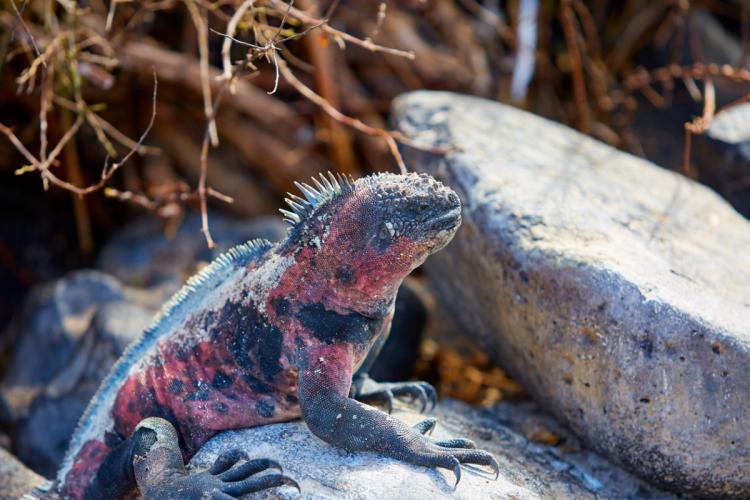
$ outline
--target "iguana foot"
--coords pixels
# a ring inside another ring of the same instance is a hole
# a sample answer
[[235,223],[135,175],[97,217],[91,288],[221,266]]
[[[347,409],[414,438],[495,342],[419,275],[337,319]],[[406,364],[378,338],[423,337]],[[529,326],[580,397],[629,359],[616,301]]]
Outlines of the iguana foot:
[[[460,438],[455,438],[440,440],[429,438],[433,444],[437,445],[444,448],[457,448],[476,449],[476,443],[470,439]],[[427,418],[414,425],[413,429],[417,431],[425,437],[429,437],[436,425],[437,421],[435,418]]]
[[220,455],[208,470],[200,472],[188,472],[183,464],[174,429],[169,423],[162,419],[150,418],[143,421],[139,426],[154,430],[157,437],[156,441],[144,455],[135,455],[133,466],[139,490],[146,500],[227,500],[263,490],[286,485],[292,486],[300,490],[299,485],[292,479],[282,474],[274,474],[255,475],[272,468],[282,471],[281,467],[277,462],[267,459],[249,459],[246,453],[240,450],[232,450]]
[[196,499],[227,500],[231,498],[238,498],[251,493],[280,486],[288,485],[293,486],[299,490],[299,485],[292,479],[281,474],[266,474],[255,477],[256,474],[271,468],[281,469],[278,463],[267,459],[259,459],[249,460],[246,455],[238,450],[233,450],[218,457],[216,461],[209,470],[196,473],[187,473],[179,472],[160,483],[153,493],[145,497],[147,500]]
[[495,475],[496,480],[499,476],[499,464],[493,455],[483,450],[477,450],[475,442],[469,439],[461,438],[441,439],[434,439],[429,436],[436,426],[437,420],[432,417],[415,424],[412,428],[419,433],[426,442],[426,450],[422,450],[418,453],[413,453],[413,457],[408,456],[404,457],[405,460],[427,466],[452,469],[456,479],[456,487],[461,479],[460,464],[471,464],[491,467]]
[[411,402],[419,400],[421,406],[420,412],[424,412],[429,402],[431,411],[436,406],[437,400],[436,391],[432,385],[423,381],[388,383],[377,382],[366,375],[356,377],[353,381],[350,394],[352,398],[370,405],[376,404],[385,406],[388,413],[392,413],[394,398],[408,397]]

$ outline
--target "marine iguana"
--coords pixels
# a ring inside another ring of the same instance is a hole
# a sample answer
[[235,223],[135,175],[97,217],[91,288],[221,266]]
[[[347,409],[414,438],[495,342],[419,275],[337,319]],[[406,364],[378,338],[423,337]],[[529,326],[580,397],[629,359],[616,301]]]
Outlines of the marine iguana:
[[[126,351],[103,382],[81,418],[55,482],[45,494],[49,498],[113,498],[125,496],[137,486],[145,498],[227,498],[295,482],[282,474],[254,474],[280,465],[267,459],[251,459],[236,451],[220,456],[208,471],[189,474],[183,464],[206,441],[220,431],[286,421],[302,417],[314,436],[349,451],[370,451],[418,465],[451,469],[459,482],[461,462],[491,466],[497,475],[499,467],[494,457],[463,438],[437,442],[425,435],[435,424],[430,418],[412,428],[389,415],[393,398],[406,397],[435,405],[435,390],[426,382],[376,383],[366,374],[389,332],[397,291],[404,277],[451,240],[461,222],[461,206],[457,194],[426,174],[376,174],[357,180],[329,174],[308,184],[295,183],[304,196],[288,195],[289,210],[281,210],[291,226],[285,239],[275,244],[257,239],[233,248],[196,275],[167,303],[152,325]],[[369,405],[386,405],[388,414]]]

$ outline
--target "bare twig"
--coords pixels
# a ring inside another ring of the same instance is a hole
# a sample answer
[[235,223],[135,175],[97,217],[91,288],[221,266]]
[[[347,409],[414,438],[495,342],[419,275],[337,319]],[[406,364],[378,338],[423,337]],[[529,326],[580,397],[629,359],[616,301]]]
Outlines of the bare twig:
[[44,80],[41,95],[41,99],[39,115],[40,148],[39,155],[41,161],[43,162],[47,160],[48,137],[48,124],[47,117],[51,98],[53,94],[54,80],[54,67],[50,66],[44,72]]
[[[80,250],[85,254],[90,254],[94,247],[94,241],[89,210],[85,200],[81,196],[77,196],[73,194],[72,197],[73,206]],[[75,140],[69,140],[63,150],[64,165],[67,178],[73,183],[77,185],[82,185],[85,181],[81,168],[77,145]],[[64,111],[58,114],[62,129],[67,129],[70,125],[72,113]]]
[[[40,161],[31,154],[9,127],[0,122],[0,130],[26,159],[31,165],[17,170],[17,175],[32,171],[39,171],[44,181],[82,196],[99,190],[104,187],[106,183],[117,170],[131,158],[138,148],[133,148],[118,162],[109,165],[109,159],[105,160],[105,164],[102,170],[100,181],[87,187],[81,187],[57,177],[49,168],[65,146],[78,131],[84,121],[84,114],[78,114],[76,121],[66,132],[44,162]],[[148,125],[135,145],[140,147],[153,126],[156,113],[156,100],[158,85],[158,81],[154,72],[154,84],[152,98],[152,114]]]
[[218,134],[215,122],[212,116],[212,101],[209,68],[208,35],[207,19],[201,13],[193,0],[185,0],[187,6],[198,35],[200,59],[200,65],[201,81],[204,109],[204,113],[208,122],[209,132],[209,137],[211,141],[211,145],[215,147],[219,144]]
[[104,173],[106,169],[103,171],[102,184],[118,169],[130,159],[142,146],[146,138],[153,127],[156,115],[156,108],[158,88],[158,81],[155,70],[153,70],[152,110],[149,121],[149,122],[138,140],[123,158],[118,162],[112,165],[105,179]]
[[200,159],[200,175],[198,189],[200,204],[202,226],[201,231],[204,234],[208,247],[212,249],[216,246],[210,234],[207,210],[207,200],[206,195],[207,191],[206,186],[207,166],[209,143],[209,134],[206,132],[202,143]]
[[62,34],[59,34],[52,39],[45,49],[45,51],[37,56],[32,62],[30,66],[24,70],[16,80],[17,84],[21,87],[25,86],[27,93],[32,93],[34,86],[34,80],[40,66],[47,67],[47,60],[51,58],[60,47],[60,42],[62,39]]
[[222,76],[225,80],[230,81],[230,92],[235,95],[236,89],[233,77],[232,64],[230,58],[231,46],[237,26],[248,9],[252,8],[254,4],[254,0],[245,0],[235,12],[228,23],[225,36],[221,50],[223,66],[223,74]]
[[[177,214],[174,205],[177,202],[192,202],[200,199],[199,193],[180,189],[174,189],[168,195],[154,199],[150,198],[144,194],[131,191],[124,191],[109,187],[105,187],[104,192],[105,196],[125,202],[133,203],[161,217],[172,217]],[[226,203],[233,203],[233,198],[217,191],[210,187],[206,187],[206,195],[220,200]]]
[[[184,86],[197,92],[202,92],[199,63],[193,58],[187,57],[177,52],[168,50],[153,43],[129,42],[122,50],[124,67],[145,75],[150,73],[155,68],[160,81],[166,81]],[[283,134],[291,134],[304,124],[299,115],[292,107],[280,100],[272,98],[255,86],[242,79],[236,79],[237,91],[231,101],[231,105],[265,127],[276,130]],[[209,68],[210,82],[213,92],[219,92],[224,86],[220,72],[214,68]]]
[[123,133],[110,123],[92,111],[87,107],[81,110],[77,104],[56,94],[52,99],[55,104],[65,109],[79,113],[81,112],[85,113],[87,122],[97,126],[113,139],[126,148],[130,149],[134,149],[136,153],[143,155],[158,155],[162,151],[157,147],[140,144]]
[[[291,16],[308,25],[316,25],[329,35],[335,39],[354,44],[373,52],[381,52],[402,57],[409,59],[415,59],[415,54],[411,51],[405,51],[391,48],[376,44],[371,41],[361,39],[340,30],[334,28],[327,24],[327,20],[319,19],[309,15],[301,10],[293,7],[289,9]],[[270,4],[280,9],[288,6],[279,0],[271,0]]]
[[574,97],[576,105],[578,123],[577,128],[584,133],[588,133],[590,129],[589,109],[581,57],[578,44],[578,37],[575,26],[575,22],[571,6],[571,0],[562,0],[560,10],[560,18],[563,29],[571,63]]
[[107,15],[105,25],[105,32],[110,32],[114,19],[116,8],[120,0],[110,0],[110,4]]
[[[41,53],[39,48],[34,37],[31,33],[28,27],[23,19],[23,13],[27,4],[28,0],[23,0],[20,11],[15,3],[15,0],[8,0],[11,4],[16,15],[15,23],[20,23],[26,33],[27,37],[32,45],[37,57],[41,57]],[[42,62],[46,68],[46,62],[42,61]],[[15,25],[12,30],[12,32],[15,31]]]
[[641,68],[630,74],[625,77],[624,85],[626,90],[631,92],[640,90],[643,86],[651,84],[655,82],[662,82],[674,80],[681,80],[685,78],[689,78],[701,80],[707,77],[720,77],[732,81],[739,82],[750,83],[750,70],[729,65],[722,65],[697,63],[690,66],[671,65],[650,70],[650,71]]
[[366,39],[367,40],[372,41],[379,33],[383,23],[386,17],[387,7],[386,2],[381,2],[378,7],[378,12],[376,22],[376,24],[371,33]]
[[441,148],[427,147],[418,144],[397,131],[389,131],[370,126],[355,118],[343,114],[322,97],[314,92],[297,78],[284,61],[280,59],[279,64],[280,71],[285,80],[310,101],[317,105],[334,119],[363,133],[372,136],[379,137],[385,140],[401,172],[408,172],[397,147],[396,141],[417,149],[438,154],[445,154],[455,151],[455,148]]
[[703,115],[695,118],[691,121],[684,124],[685,132],[685,143],[683,155],[683,173],[691,177],[692,171],[690,167],[691,146],[693,134],[703,134],[709,127],[715,115],[716,106],[715,103],[715,90],[713,82],[710,77],[705,79],[704,104]]
[[[303,41],[309,55],[310,62],[314,68],[313,74],[316,93],[334,108],[339,109],[339,99],[341,91],[336,73],[335,49],[327,43],[322,43],[315,37],[306,37]],[[325,132],[325,139],[334,165],[340,172],[355,176],[360,172],[355,159],[350,130],[330,115],[324,112],[320,120],[316,120],[316,128]],[[315,9],[315,3],[308,0],[300,0],[300,5],[308,10]],[[322,34],[319,36],[327,39],[327,35]]]
[[[281,45],[285,42],[303,36],[308,32],[320,26],[323,22],[319,24],[310,26],[300,33],[294,34],[281,40],[279,38],[284,25],[293,6],[293,0],[291,0],[274,35],[264,45],[259,45],[239,40],[233,37],[237,22],[232,25],[232,21],[239,20],[241,16],[237,17],[237,12],[231,19],[227,29],[227,33],[222,33],[212,29],[211,31],[225,38],[222,48],[223,69],[222,80],[230,82],[230,91],[235,94],[235,85],[238,72],[232,65],[230,59],[231,41],[249,47],[255,51],[253,55],[247,58],[264,56],[269,59],[274,67],[275,72],[274,85],[271,91],[266,92],[269,96],[276,93],[278,86],[280,73],[279,72],[277,51],[281,50]],[[254,3],[250,1],[248,8]]]

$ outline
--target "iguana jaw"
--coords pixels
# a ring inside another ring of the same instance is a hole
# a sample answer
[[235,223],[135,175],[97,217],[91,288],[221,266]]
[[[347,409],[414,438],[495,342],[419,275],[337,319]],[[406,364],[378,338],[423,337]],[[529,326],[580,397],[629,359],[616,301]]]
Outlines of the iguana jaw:
[[432,254],[444,248],[452,239],[459,227],[462,221],[461,212],[461,206],[449,210],[432,218],[427,221],[431,231],[435,231],[435,235],[432,239],[434,243],[429,248],[429,253]]

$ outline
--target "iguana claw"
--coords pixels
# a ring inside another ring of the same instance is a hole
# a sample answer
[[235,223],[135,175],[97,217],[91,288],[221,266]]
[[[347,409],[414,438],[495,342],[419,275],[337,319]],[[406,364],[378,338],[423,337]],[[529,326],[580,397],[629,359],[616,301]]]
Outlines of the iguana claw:
[[152,485],[148,488],[148,493],[144,496],[146,500],[157,500],[188,499],[201,500],[207,498],[214,500],[227,500],[231,498],[239,498],[250,493],[285,485],[293,486],[299,491],[300,487],[294,480],[281,474],[267,474],[256,476],[260,472],[273,468],[281,470],[281,466],[277,462],[266,459],[247,460],[244,452],[233,450],[218,457],[209,470],[195,473],[188,473],[184,471],[178,471],[174,474],[167,474],[160,484]]
[[352,385],[352,397],[362,402],[369,404],[380,404],[385,405],[389,414],[392,413],[394,399],[405,396],[409,398],[411,402],[419,401],[421,405],[420,412],[424,412],[430,403],[430,411],[434,409],[437,403],[437,397],[436,392],[432,385],[423,381],[388,383],[377,382],[367,376],[363,376]]
[[[142,421],[131,439],[137,439],[146,444],[135,447],[133,459],[133,471],[142,496],[147,500],[202,500],[206,499],[221,500],[241,497],[250,493],[285,485],[293,486],[299,490],[299,485],[292,479],[282,474],[256,474],[272,469],[282,470],[281,465],[275,461],[263,458],[251,460],[244,451],[235,449],[220,454],[208,470],[197,472],[188,471],[184,466],[176,432],[173,426],[165,420],[158,418],[147,418]],[[94,497],[96,492],[91,491],[89,496]]]
[[[431,444],[443,449],[456,458],[459,463],[459,470],[461,463],[466,463],[491,467],[495,475],[495,480],[499,475],[499,465],[494,456],[489,453],[482,450],[477,450],[475,442],[469,439],[463,438],[435,439],[427,437],[432,433],[438,421],[432,417],[421,421],[413,426],[412,428],[424,436]],[[454,474],[456,474],[456,486],[460,480],[460,469],[457,474],[454,466]]]

